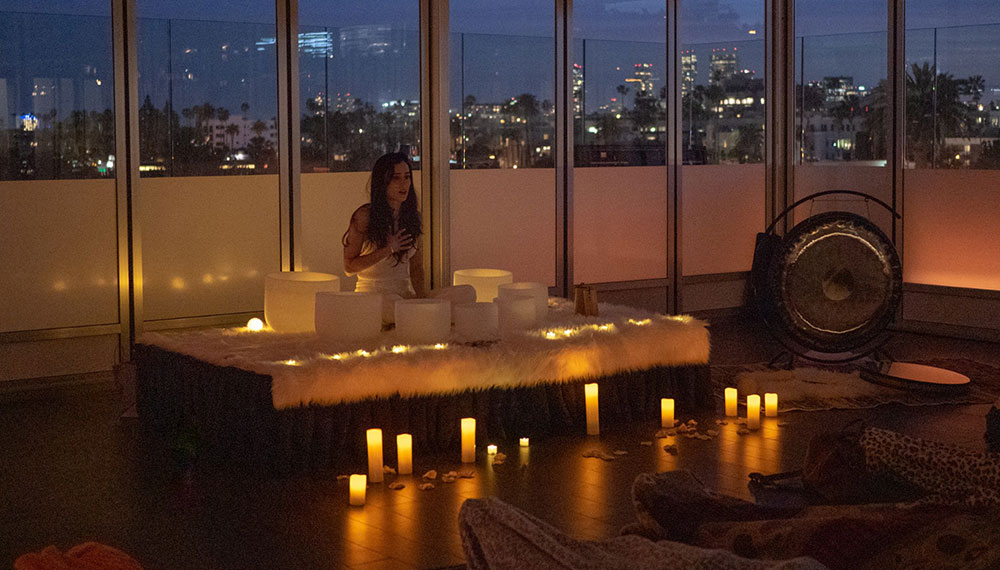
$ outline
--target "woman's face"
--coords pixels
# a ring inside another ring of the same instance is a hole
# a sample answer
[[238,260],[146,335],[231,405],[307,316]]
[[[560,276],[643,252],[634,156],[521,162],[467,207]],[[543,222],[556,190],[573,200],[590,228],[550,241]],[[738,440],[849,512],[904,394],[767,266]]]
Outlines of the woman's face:
[[409,193],[411,182],[411,173],[407,163],[401,162],[394,165],[394,170],[392,175],[387,184],[386,194],[388,202],[395,207],[397,207],[404,202]]

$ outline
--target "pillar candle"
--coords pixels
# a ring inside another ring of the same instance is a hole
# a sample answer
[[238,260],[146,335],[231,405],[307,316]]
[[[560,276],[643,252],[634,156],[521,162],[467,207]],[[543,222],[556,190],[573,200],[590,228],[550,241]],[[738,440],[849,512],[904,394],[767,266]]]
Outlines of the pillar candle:
[[747,395],[747,429],[752,430],[757,430],[760,426],[760,396],[756,394]]
[[521,437],[519,441],[519,446],[522,447],[529,447],[529,438],[527,437]]
[[778,398],[776,393],[765,393],[764,395],[765,417],[777,417]]
[[587,435],[599,435],[599,418],[598,395],[598,384],[594,383],[585,384],[585,401],[586,415]]
[[497,446],[493,444],[487,446],[487,454],[490,455],[495,455],[497,452]]
[[349,479],[349,504],[353,506],[362,506],[365,504],[366,490],[366,475],[362,474],[352,474]]
[[383,464],[382,441],[382,431],[378,428],[372,428],[367,430],[368,463],[368,477],[372,483],[378,483],[383,481]]
[[725,415],[728,417],[735,417],[738,415],[737,406],[738,393],[736,388],[729,387],[725,389]]
[[412,434],[397,434],[397,473],[400,475],[412,474]]
[[471,463],[475,462],[475,438],[476,422],[475,418],[461,418],[461,458],[462,463]]
[[661,427],[666,428],[672,428],[674,425],[674,399],[670,398],[661,398]]

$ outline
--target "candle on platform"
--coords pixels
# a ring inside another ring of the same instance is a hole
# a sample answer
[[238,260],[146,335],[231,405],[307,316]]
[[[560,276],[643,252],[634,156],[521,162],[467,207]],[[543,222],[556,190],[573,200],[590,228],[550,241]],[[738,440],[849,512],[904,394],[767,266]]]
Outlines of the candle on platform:
[[666,428],[672,428],[674,425],[674,399],[670,398],[661,398],[661,427]]
[[776,393],[765,393],[764,397],[765,417],[777,417],[778,402],[778,398]]
[[397,434],[397,473],[400,475],[412,474],[412,434]]
[[598,395],[598,383],[585,384],[585,401],[586,417],[587,435],[599,435],[599,418]]
[[352,474],[349,479],[349,504],[353,506],[362,506],[365,504],[366,490],[366,475],[362,474]]
[[736,388],[728,387],[730,388],[725,388],[725,415],[728,417],[736,417],[738,414],[738,406],[737,404],[738,392]]
[[378,428],[372,428],[367,430],[368,465],[368,478],[373,483],[378,483],[383,481],[383,464],[382,441],[382,431]]
[[527,437],[523,437],[519,439],[519,446],[522,447],[529,447],[529,438]]
[[497,452],[497,447],[495,444],[491,444],[487,446],[487,454],[490,455],[495,455]]
[[760,426],[760,396],[756,394],[747,395],[747,429],[752,430],[757,430]]
[[475,438],[476,422],[475,418],[461,418],[461,458],[462,463],[471,463],[475,462]]

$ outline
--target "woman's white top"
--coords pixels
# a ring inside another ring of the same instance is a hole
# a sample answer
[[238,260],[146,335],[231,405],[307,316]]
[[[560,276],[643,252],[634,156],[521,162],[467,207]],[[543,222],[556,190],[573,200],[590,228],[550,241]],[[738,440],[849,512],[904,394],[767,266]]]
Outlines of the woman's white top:
[[[355,292],[368,292],[393,293],[405,298],[416,296],[410,278],[410,259],[417,253],[415,248],[409,247],[400,263],[393,254],[356,274],[358,278],[355,288]],[[373,243],[366,240],[362,247],[361,255],[366,255],[375,251],[379,248]]]

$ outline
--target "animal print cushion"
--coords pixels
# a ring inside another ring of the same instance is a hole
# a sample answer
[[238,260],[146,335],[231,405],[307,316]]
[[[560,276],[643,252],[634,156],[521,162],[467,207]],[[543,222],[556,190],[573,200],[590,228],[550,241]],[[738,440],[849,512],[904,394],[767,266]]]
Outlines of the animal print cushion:
[[866,428],[862,434],[860,444],[864,451],[867,470],[874,474],[885,474],[923,489],[928,495],[920,501],[925,502],[1000,507],[1000,453],[985,452],[977,453],[946,444],[910,437],[891,431],[875,428]]

